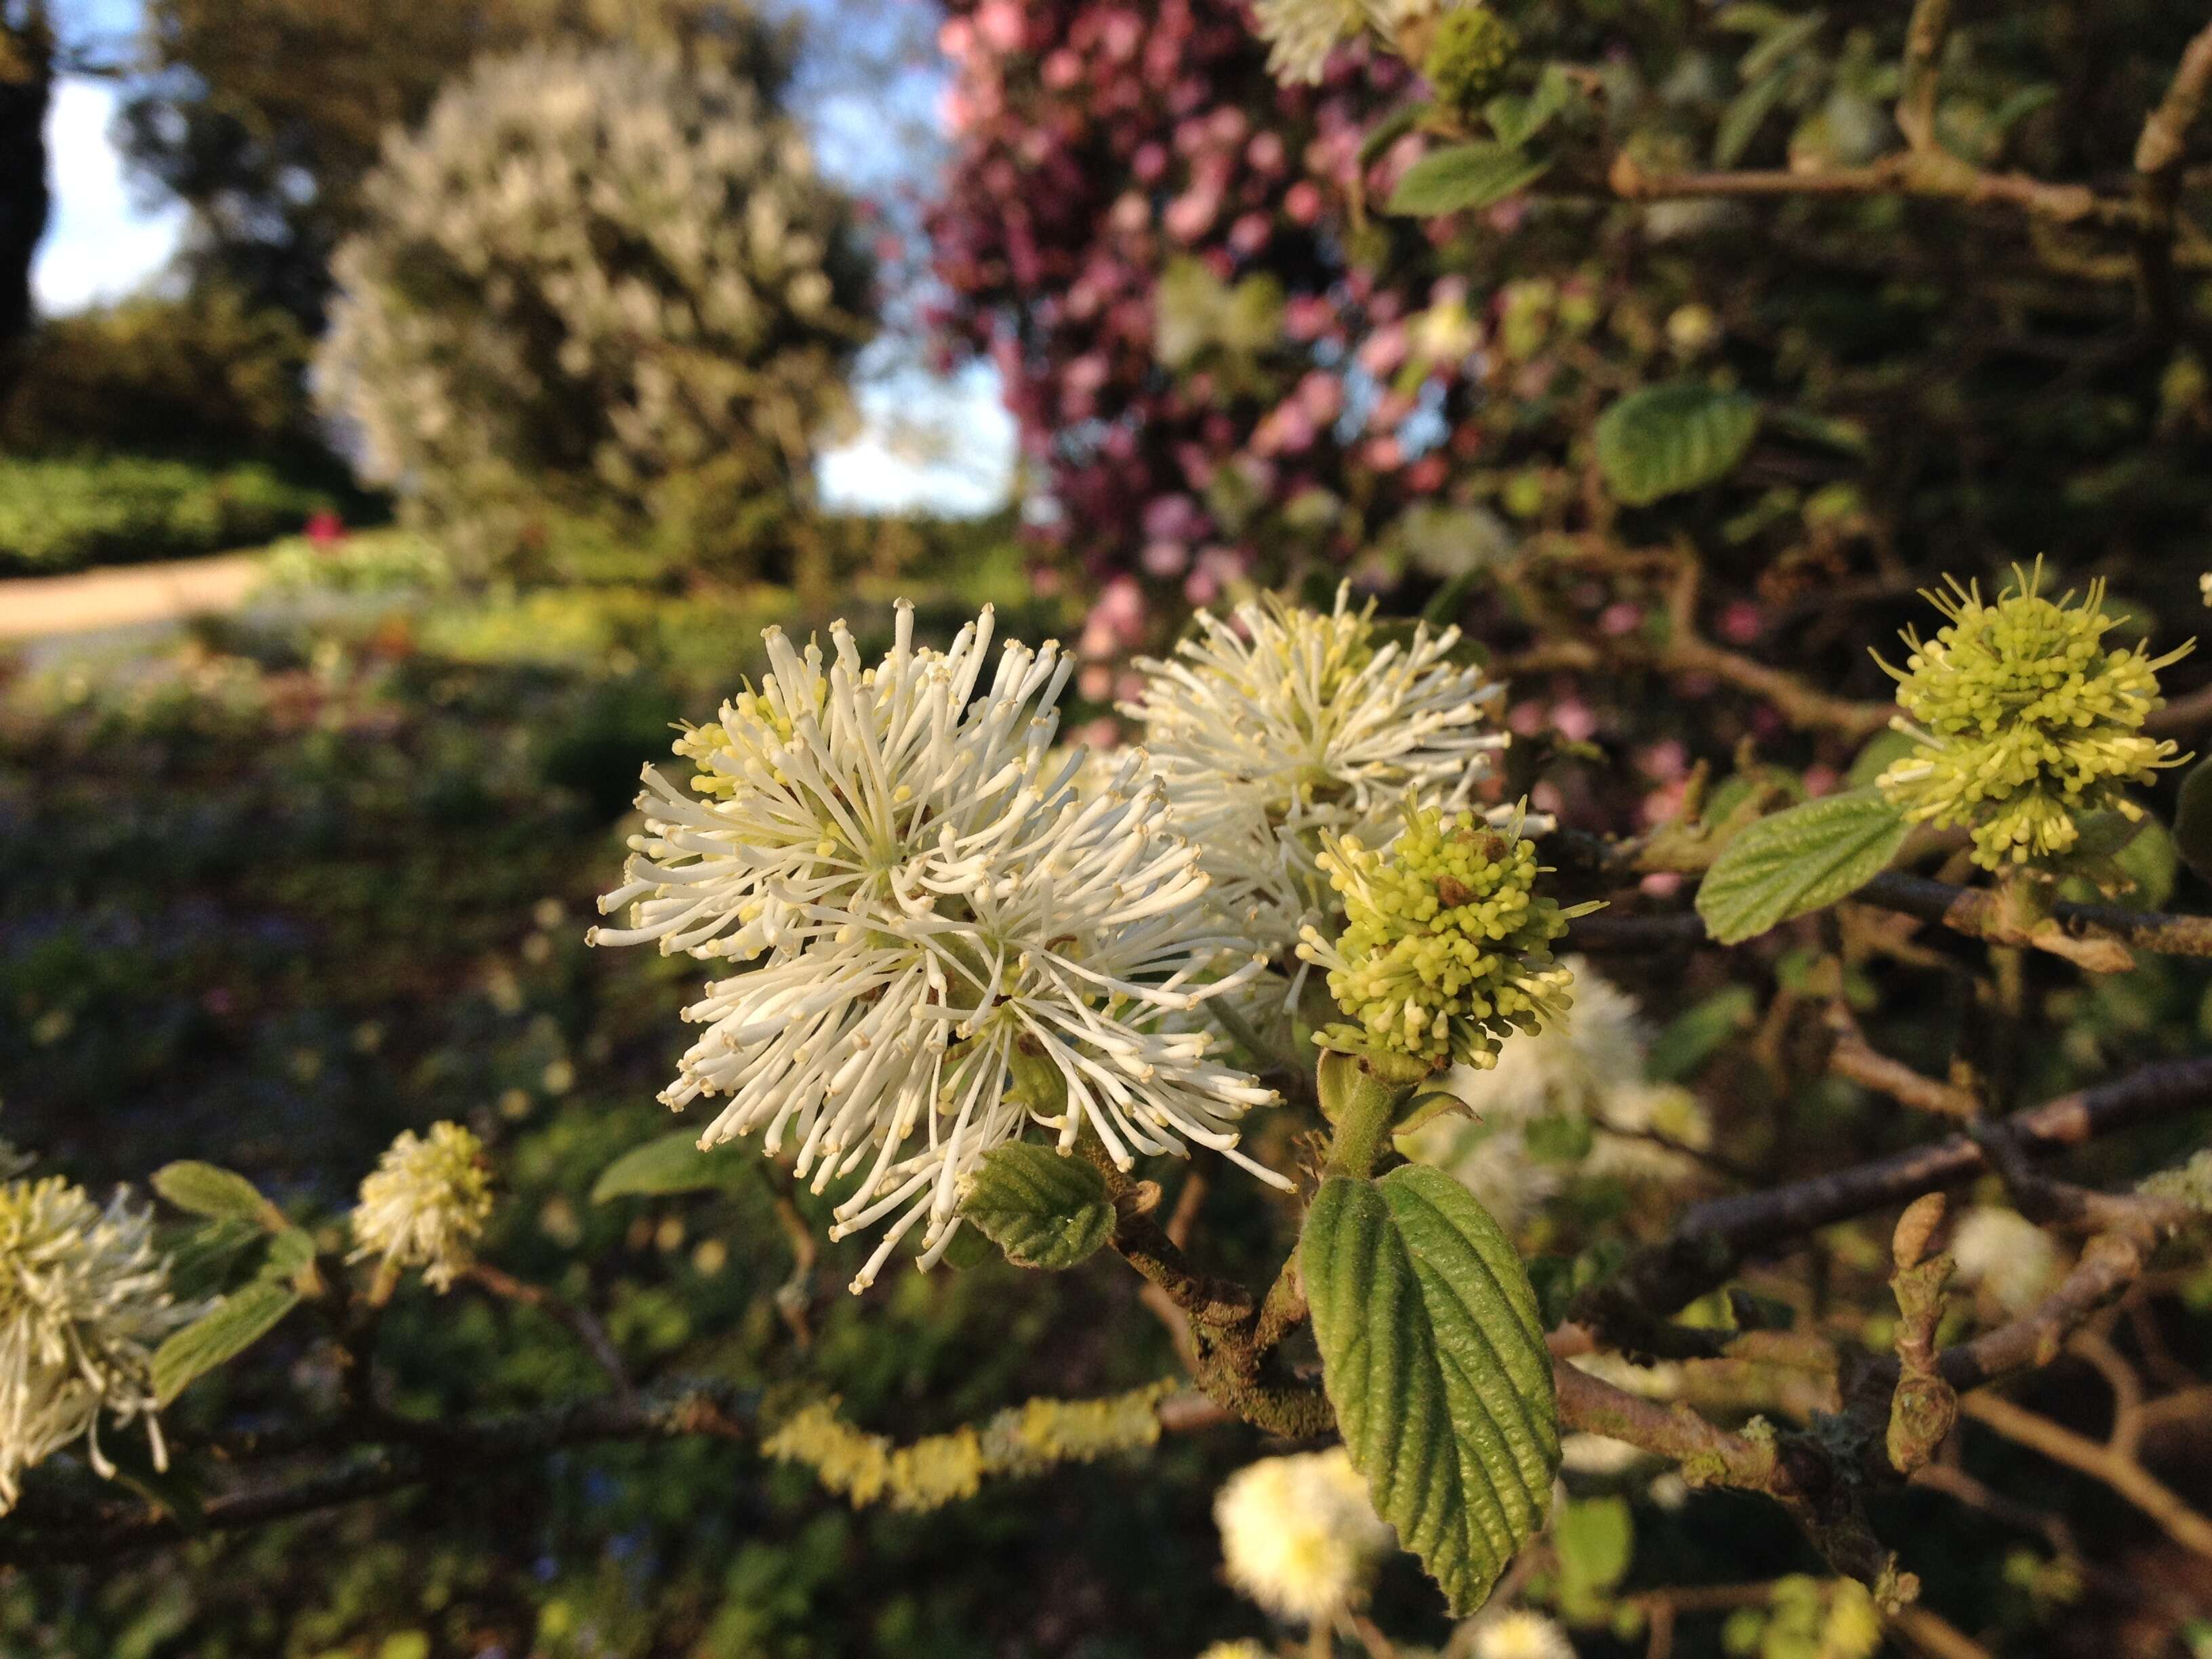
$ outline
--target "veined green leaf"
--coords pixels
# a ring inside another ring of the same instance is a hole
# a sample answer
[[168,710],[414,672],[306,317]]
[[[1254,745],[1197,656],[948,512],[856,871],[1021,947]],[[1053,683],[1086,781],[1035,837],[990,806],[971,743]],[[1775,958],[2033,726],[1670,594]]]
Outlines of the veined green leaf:
[[1387,208],[1392,214],[1428,216],[1489,206],[1525,187],[1549,169],[1550,160],[1532,157],[1516,147],[1498,143],[1473,143],[1433,151],[1416,161],[1400,179]]
[[1439,1170],[1409,1164],[1372,1183],[1339,1176],[1324,1182],[1307,1218],[1299,1256],[1328,1395],[1351,1457],[1365,1477],[1376,1509],[1443,1587],[1455,1613],[1463,1617],[1480,1607],[1514,1554],[1543,1527],[1559,1457],[1556,1398],[1535,1295],[1510,1241],[1466,1188]]
[[1070,1268],[1097,1250],[1112,1233],[1116,1214],[1104,1176],[1088,1162],[1036,1143],[1015,1142],[988,1152],[960,1206],[960,1214],[1000,1247],[1013,1265],[1049,1270]]
[[1852,893],[1887,866],[1903,843],[1909,827],[1899,809],[1870,787],[1822,798],[1759,820],[1734,838],[1700,884],[1696,907],[1716,942],[1732,945],[1765,932],[1790,918],[1833,903]]
[[595,1204],[625,1196],[656,1196],[727,1188],[755,1168],[757,1153],[737,1142],[726,1142],[702,1152],[696,1133],[683,1129],[650,1140],[623,1154],[601,1173],[592,1190],[591,1200]]
[[256,1280],[222,1299],[211,1311],[170,1335],[155,1352],[151,1363],[152,1378],[158,1400],[166,1406],[194,1380],[233,1358],[273,1328],[301,1299],[288,1285],[264,1279]]
[[1747,452],[1760,423],[1760,405],[1750,397],[1688,380],[1646,387],[1617,400],[1598,418],[1594,433],[1598,463],[1613,495],[1626,505],[1640,506],[1714,482],[1732,470]]

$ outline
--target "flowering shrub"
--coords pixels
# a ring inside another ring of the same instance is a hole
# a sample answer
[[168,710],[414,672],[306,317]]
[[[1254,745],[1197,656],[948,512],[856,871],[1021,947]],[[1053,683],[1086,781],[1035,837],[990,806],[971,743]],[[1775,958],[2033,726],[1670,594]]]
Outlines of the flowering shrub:
[[358,428],[368,476],[392,485],[481,562],[544,544],[548,511],[600,518],[683,560],[752,561],[802,485],[812,438],[843,406],[843,366],[868,336],[866,264],[853,247],[845,203],[817,179],[798,129],[763,110],[749,85],[720,68],[607,49],[531,51],[482,63],[435,104],[418,133],[393,135],[363,190],[370,221],[334,258],[340,294],[317,368],[327,406]]
[[[1961,1422],[2019,1426],[1992,1380],[2048,1364],[2054,1330],[2087,1329],[2159,1250],[2191,1273],[2201,1230],[2196,1165],[2091,1189],[2011,1155],[2193,1109],[2207,1063],[2154,1050],[2087,1090],[1996,1117],[1968,1062],[1935,1075],[1908,1061],[1925,1013],[1884,1011],[1871,976],[1973,975],[1976,1006],[2029,985],[2057,1009],[2128,955],[2212,956],[2203,920],[2067,905],[2043,865],[2008,860],[1967,887],[1922,873],[1966,847],[1907,837],[1905,811],[1872,784],[1781,809],[1758,787],[1633,839],[1523,816],[1504,798],[1490,686],[1436,635],[1274,598],[1147,665],[1130,702],[1161,745],[1089,754],[1060,745],[1069,653],[1000,641],[989,611],[936,646],[911,607],[804,645],[769,629],[765,672],[674,740],[682,770],[650,770],[599,944],[659,943],[677,973],[630,959],[584,994],[582,933],[547,899],[468,1021],[510,1019],[487,1057],[531,1086],[386,1146],[349,1206],[191,1160],[155,1172],[171,1221],[108,1246],[88,1200],[0,1264],[120,1259],[115,1298],[146,1327],[104,1359],[107,1405],[86,1417],[76,1371],[28,1371],[21,1419],[69,1428],[4,1443],[22,1481],[0,1551],[167,1535],[161,1516],[118,1494],[86,1520],[66,1463],[96,1423],[167,1411],[162,1442],[186,1479],[224,1480],[229,1457],[267,1467],[216,1498],[215,1525],[378,1484],[434,1481],[445,1454],[488,1469],[605,1441],[713,1440],[801,1474],[842,1507],[941,1525],[1036,1480],[1175,1480],[1169,1438],[1233,1427],[1338,1445],[1260,1463],[1232,1437],[1211,1467],[1226,1583],[1316,1649],[1453,1614],[1466,1652],[1553,1655],[1658,1621],[1640,1540],[1711,1485],[1767,1497],[1804,1524],[1805,1542],[1703,1509],[1680,1535],[1764,1577],[1724,1579],[1730,1641],[1870,1656],[1885,1628],[1936,1626],[1881,1497],[1928,1466]],[[926,1388],[932,1310],[969,1297],[987,1334],[962,1358],[1014,1401],[904,1437],[874,1426],[895,1403],[851,1358],[889,1341]],[[1088,1398],[1029,1395],[1004,1322],[1057,1274],[1084,1304],[1062,1331],[1111,1353]],[[693,1121],[656,1135],[644,1108],[685,961],[719,964],[665,1102]],[[2016,655],[2014,678],[2065,678],[2110,618],[2092,602]],[[525,1309],[574,1346],[561,1362],[506,1350],[520,1333],[418,1293],[423,1284]],[[1779,938],[1730,956],[1662,874],[1733,887],[1730,929]],[[1251,872],[1308,867],[1332,879],[1297,888],[1308,978]],[[1194,1240],[1195,1171],[1237,1166],[1219,1206],[1271,1219]],[[2023,1045],[2055,1087],[2126,1015]],[[1810,1226],[1856,1242],[1819,1269],[1841,1318],[1803,1311],[1812,1270],[1789,1248]],[[317,747],[349,732],[345,710],[234,699],[228,724],[288,708]],[[1982,1120],[1980,1139],[1937,1132],[1898,1157],[1899,1112]],[[453,1051],[394,1070],[428,1092],[479,1086]],[[623,1018],[549,1051],[562,997]],[[593,1274],[652,1252],[685,1265],[601,1296]],[[1977,1171],[2002,1186],[1948,1225],[1942,1188]],[[728,1202],[755,1206],[774,1244],[705,1224]],[[215,718],[207,678],[173,714],[173,746]],[[406,1385],[465,1343],[471,1380]],[[1110,1252],[1142,1276],[1143,1304],[1091,1265]],[[2051,1205],[2096,1228],[2076,1245],[2033,1218]],[[537,1129],[532,1093],[579,1098]],[[70,1024],[39,1012],[37,1043],[67,1044]],[[376,769],[330,756],[356,791]],[[358,736],[389,753],[389,712]],[[927,1275],[881,1272],[902,1249]],[[720,1297],[689,1329],[686,1296]]]
[[[588,1621],[550,1592],[522,1616],[463,1585],[441,1637],[509,1646],[805,1648],[759,1595],[882,1600],[854,1648],[1048,1651],[1140,1629],[1151,1651],[1560,1654],[2106,1651],[2121,1625],[2172,1646],[2192,1637],[2212,1526],[2184,1484],[2203,1413],[2209,918],[2190,913],[2212,769],[2164,781],[2212,700],[2171,686],[2166,619],[2092,586],[2082,602],[1952,585],[1887,703],[1870,644],[1906,617],[1925,540],[1961,527],[1963,569],[2021,507],[1978,497],[2018,434],[2070,489],[2148,362],[2179,422],[2196,403],[2176,283],[2199,262],[2188,135],[2212,85],[2212,38],[2099,94],[2141,124],[2130,162],[2008,131],[2032,41],[2002,25],[1736,8],[1670,21],[1650,9],[1267,4],[1268,41],[1213,31],[1212,9],[1133,12],[983,0],[951,20],[976,185],[1002,204],[954,305],[1007,354],[1065,504],[1097,483],[1101,511],[1061,520],[1116,567],[1066,648],[1004,643],[981,598],[764,640],[765,671],[678,736],[611,846],[561,860],[609,890],[592,943],[659,945],[609,966],[538,893],[514,957],[445,975],[483,988],[489,1054],[391,1067],[428,1106],[456,1094],[501,1175],[491,1202],[405,1141],[341,1216],[326,1179],[283,1185],[191,1163],[155,1176],[216,1303],[153,1354],[185,1472],[220,1486],[208,1524],[524,1470],[592,1519],[543,1550],[603,1575]],[[115,1494],[88,1512],[58,1449],[28,1474],[0,1549],[85,1553],[168,1537],[163,1512]],[[495,796],[530,736],[438,774],[469,872],[519,888],[546,822]],[[1052,354],[1105,330],[1083,288],[1100,236],[1127,238],[1117,353],[1079,371]],[[1286,580],[1122,670],[1162,630],[1143,583],[1202,601],[1256,574]],[[2076,357],[2085,285],[2119,249],[2144,315]],[[641,759],[670,710],[632,686],[606,696],[603,746]],[[1375,586],[1419,576],[1435,621],[1399,623],[1332,588],[1341,564]],[[70,1043],[69,961],[21,997],[37,1043]],[[2078,377],[2052,408],[1990,365],[2056,347]],[[1419,325],[1375,346],[1386,271],[1431,288]],[[602,1442],[671,1480],[710,1466],[714,1493],[605,1480]],[[2172,500],[2114,512],[2122,554],[2188,519]],[[454,1526],[426,1502],[375,1536],[414,1568],[435,1550],[402,1528]],[[389,712],[344,783],[405,776]],[[1164,460],[1170,494],[1122,501],[1099,469]],[[1302,301],[1357,305],[1358,338],[1295,333]],[[513,1316],[430,1300],[398,1268],[407,1256]],[[1130,748],[1103,717],[1060,746],[1070,691],[1144,730]],[[563,1337],[559,1363],[510,1358],[524,1310]],[[1988,333],[1931,355],[1947,299]],[[295,717],[318,743],[347,721],[294,688]],[[465,705],[466,678],[432,661],[426,698]],[[2160,471],[2157,442],[2129,440],[2126,489]],[[2068,275],[2063,334],[2028,262]],[[825,1544],[766,1554],[781,1516]],[[2081,22],[2082,66],[2130,56]],[[1282,411],[1320,369],[1308,431]],[[1109,211],[1060,225],[1096,182]],[[988,1589],[943,1565],[990,1555]]]
[[[929,222],[938,274],[951,294],[943,320],[949,342],[991,356],[1060,510],[1055,537],[1102,574],[1124,569],[1209,604],[1270,547],[1269,569],[1279,572],[1303,549],[1332,563],[1411,497],[1382,447],[1364,446],[1349,402],[1407,361],[1418,294],[1349,268],[1326,209],[1356,151],[1361,98],[1386,98],[1407,80],[1392,61],[1374,58],[1318,91],[1277,91],[1237,8],[1221,0],[1172,0],[1153,9],[1069,1],[955,4],[942,40],[957,70],[950,112],[959,140],[951,173]],[[1375,349],[1365,373],[1347,355],[1372,326],[1398,345]],[[1454,316],[1464,284],[1438,291],[1439,329]],[[1373,426],[1384,434],[1413,408],[1409,396]]]

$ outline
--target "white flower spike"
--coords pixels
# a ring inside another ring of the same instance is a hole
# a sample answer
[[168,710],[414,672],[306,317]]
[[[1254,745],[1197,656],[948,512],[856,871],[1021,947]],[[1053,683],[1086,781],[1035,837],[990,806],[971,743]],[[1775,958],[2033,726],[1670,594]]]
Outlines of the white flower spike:
[[426,1282],[442,1294],[469,1264],[492,1208],[490,1175],[479,1138],[457,1122],[434,1123],[426,1138],[404,1130],[382,1155],[376,1169],[360,1183],[358,1204],[351,1216],[356,1260],[374,1256],[392,1270],[421,1267]]
[[1237,1472],[1218,1491],[1214,1508],[1227,1575],[1232,1585],[1272,1613],[1305,1624],[1327,1626],[1364,1599],[1379,1564],[1396,1543],[1395,1533],[1373,1512],[1364,1480],[1341,1446],[1326,1451],[1263,1459]]
[[1450,658],[1460,631],[1416,626],[1409,640],[1390,640],[1376,621],[1373,602],[1354,610],[1346,583],[1327,616],[1269,599],[1242,605],[1226,621],[1202,611],[1173,659],[1139,661],[1148,678],[1142,697],[1121,711],[1140,724],[1175,805],[1176,827],[1203,849],[1203,866],[1216,880],[1215,906],[1260,948],[1289,955],[1306,927],[1322,924],[1337,905],[1320,863],[1325,834],[1379,846],[1391,841],[1411,806],[1461,810],[1510,738],[1492,721],[1503,686]]
[[100,1447],[99,1428],[103,1415],[124,1425],[143,1419],[156,1468],[167,1467],[151,1375],[151,1355],[164,1338],[201,1310],[176,1303],[168,1288],[168,1263],[154,1248],[151,1210],[132,1209],[120,1190],[103,1211],[82,1189],[58,1176],[0,1185],[0,1514],[15,1505],[23,1471],[82,1437],[91,1467],[104,1478],[115,1471]]
[[603,911],[635,905],[635,927],[593,929],[593,943],[659,942],[664,949],[757,964],[710,986],[684,1017],[705,1027],[662,1099],[679,1109],[702,1097],[723,1101],[702,1146],[758,1131],[771,1157],[788,1150],[817,1192],[850,1179],[832,1237],[890,1223],[853,1287],[866,1288],[906,1233],[922,1224],[922,1266],[933,1265],[954,1237],[963,1184],[989,1150],[1041,1127],[1067,1151],[1087,1129],[1125,1169],[1138,1157],[1208,1146],[1280,1186],[1283,1182],[1237,1152],[1237,1120],[1273,1094],[1208,1056],[1214,1040],[1169,1022],[1249,981],[1265,965],[1240,938],[1192,921],[1208,884],[1197,849],[1169,830],[1164,787],[1137,750],[1097,786],[1078,789],[1084,757],[1050,755],[1069,662],[1056,647],[1005,646],[986,684],[989,611],[941,653],[913,645],[911,607],[899,607],[890,653],[870,668],[841,623],[829,657],[768,634],[773,673],[676,746],[700,767],[694,800],[649,769],[641,805],[648,817],[623,886],[601,901]]

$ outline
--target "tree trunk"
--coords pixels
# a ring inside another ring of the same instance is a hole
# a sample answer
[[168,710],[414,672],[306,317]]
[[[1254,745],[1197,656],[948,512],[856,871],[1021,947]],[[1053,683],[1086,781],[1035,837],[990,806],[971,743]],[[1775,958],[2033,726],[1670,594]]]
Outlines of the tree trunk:
[[0,19],[0,401],[12,392],[35,319],[31,287],[32,262],[47,222],[51,201],[45,131],[53,78],[53,39],[40,8],[33,8],[27,21],[17,26]]

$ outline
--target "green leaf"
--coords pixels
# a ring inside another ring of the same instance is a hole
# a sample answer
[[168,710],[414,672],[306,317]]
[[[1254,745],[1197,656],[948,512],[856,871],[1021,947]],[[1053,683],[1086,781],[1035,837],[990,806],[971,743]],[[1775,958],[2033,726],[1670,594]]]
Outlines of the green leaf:
[[601,1173],[591,1191],[591,1201],[597,1205],[617,1197],[665,1195],[728,1188],[757,1169],[757,1157],[739,1142],[725,1142],[702,1152],[696,1133],[682,1129],[652,1139],[623,1154]]
[[1832,904],[1856,890],[1887,866],[1905,839],[1908,826],[1900,811],[1875,789],[1866,787],[1820,799],[1759,820],[1733,839],[1701,883],[1695,904],[1713,940],[1731,945],[1755,936],[1792,917]]
[[960,1214],[999,1245],[1013,1265],[1054,1271],[1073,1267],[1102,1248],[1112,1232],[1116,1215],[1104,1176],[1087,1161],[1035,1143],[1015,1142],[988,1152],[960,1205]]
[[1383,117],[1363,138],[1357,155],[1358,163],[1363,170],[1374,163],[1389,147],[1427,117],[1432,107],[1431,100],[1420,100],[1404,104]]
[[313,1238],[304,1231],[295,1227],[284,1230],[271,1239],[258,1276],[274,1281],[291,1281],[314,1261],[316,1254]]
[[1408,1164],[1371,1183],[1336,1176],[1323,1182],[1306,1220],[1299,1255],[1328,1393],[1352,1459],[1365,1477],[1376,1509],[1442,1586],[1455,1613],[1462,1617],[1479,1608],[1513,1555],[1544,1526],[1559,1457],[1557,1407],[1535,1293],[1509,1240],[1465,1188],[1437,1170]]
[[1878,733],[1869,741],[1854,759],[1846,775],[1846,782],[1851,788],[1871,787],[1887,768],[1920,750],[1923,745],[1911,733],[1892,730]]
[[1538,134],[1570,105],[1575,96],[1575,88],[1557,64],[1547,65],[1535,88],[1525,96],[1503,93],[1492,98],[1485,105],[1485,112],[1496,138],[1502,144],[1518,147]]
[[1760,423],[1760,405],[1751,397],[1688,380],[1643,388],[1614,402],[1596,422],[1594,434],[1599,465],[1614,497],[1626,505],[1640,506],[1712,483],[1732,471],[1748,450]]
[[198,1215],[215,1218],[235,1218],[263,1222],[276,1213],[272,1206],[246,1176],[205,1162],[181,1161],[167,1164],[153,1175],[150,1182],[155,1192],[176,1207]]
[[1563,1612],[1578,1622],[1591,1622],[1602,1615],[1604,1595],[1625,1575],[1632,1560],[1634,1530],[1631,1507],[1624,1498],[1610,1496],[1565,1503],[1553,1524],[1553,1542],[1559,1564],[1559,1593]]
[[2194,765],[2181,784],[2172,830],[2173,842],[2181,860],[2199,875],[2212,879],[2212,756]]
[[1770,73],[1753,82],[1730,102],[1722,118],[1715,137],[1715,165],[1724,169],[1734,166],[1787,89],[1790,76],[1787,70]]
[[169,1336],[156,1351],[151,1362],[152,1376],[158,1399],[165,1407],[194,1380],[233,1358],[272,1329],[301,1299],[288,1285],[260,1279],[223,1298],[212,1311]]
[[185,1224],[161,1232],[161,1246],[170,1261],[169,1279],[171,1290],[182,1300],[194,1300],[216,1293],[228,1279],[235,1262],[249,1249],[269,1239],[268,1234],[258,1223],[232,1217]]
[[1245,277],[1230,291],[1218,319],[1216,343],[1225,351],[1250,356],[1274,347],[1281,337],[1285,300],[1281,284],[1273,276],[1263,273]]
[[1169,264],[1155,289],[1154,352],[1162,366],[1177,370],[1190,367],[1213,340],[1230,297],[1224,286],[1202,262],[1188,258],[1178,258]]
[[1498,143],[1475,143],[1453,146],[1426,154],[1407,171],[1393,192],[1386,210],[1393,214],[1427,216],[1486,207],[1517,191],[1550,169],[1550,160],[1531,157],[1516,147]]
[[1800,16],[1771,11],[1767,21],[1758,28],[1762,38],[1747,51],[1738,63],[1739,72],[1747,81],[1757,79],[1783,66],[1783,60],[1811,43],[1826,24],[1826,13],[1817,10]]
[[2164,906],[2172,896],[2178,872],[2178,846],[2172,836],[2156,819],[2146,817],[2133,836],[2115,856],[2114,861],[2122,874],[2134,883],[2133,888],[2119,896],[2118,902],[2126,908],[2154,911]]

